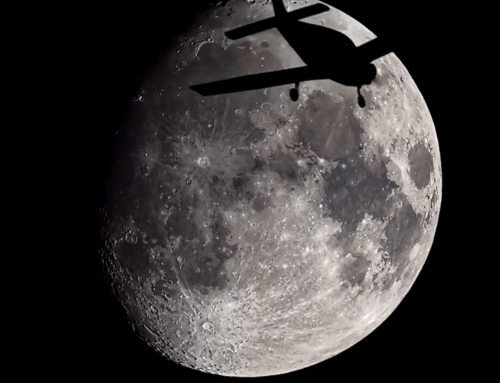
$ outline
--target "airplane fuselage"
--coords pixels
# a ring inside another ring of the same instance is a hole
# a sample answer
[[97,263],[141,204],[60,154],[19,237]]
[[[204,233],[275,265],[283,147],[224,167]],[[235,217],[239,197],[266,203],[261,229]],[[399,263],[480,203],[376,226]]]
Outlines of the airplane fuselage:
[[[287,22],[280,24],[276,27],[290,45],[307,66],[314,68],[319,71],[324,72],[333,80],[348,86],[357,86],[357,79],[345,77],[345,72],[340,80],[337,74],[344,72],[338,70],[345,66],[352,66],[358,64],[349,59],[356,50],[355,44],[344,34],[335,30],[322,26],[307,23],[296,20],[291,21],[287,20]],[[333,47],[333,51],[329,50]]]
[[328,11],[328,7],[319,3],[288,12],[281,0],[273,0],[275,16],[248,24],[225,32],[226,37],[232,40],[237,40],[275,27],[306,65],[292,68],[222,80],[190,86],[194,90],[203,96],[266,88],[272,86],[288,85],[295,84],[294,88],[290,89],[290,97],[293,101],[297,101],[300,95],[298,90],[300,82],[329,79],[342,85],[356,87],[358,92],[358,100],[361,107],[365,104],[364,99],[360,91],[362,86],[371,84],[377,74],[377,68],[370,62],[375,58],[380,57],[381,47],[384,54],[388,53],[387,48],[377,43],[377,39],[358,47],[344,34],[335,30],[322,26],[300,21],[299,20]]

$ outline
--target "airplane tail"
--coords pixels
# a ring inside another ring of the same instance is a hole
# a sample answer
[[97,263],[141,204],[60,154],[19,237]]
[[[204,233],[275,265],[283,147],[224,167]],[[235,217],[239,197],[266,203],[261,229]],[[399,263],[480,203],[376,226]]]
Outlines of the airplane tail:
[[[319,3],[301,8],[287,13],[287,11],[282,0],[273,0],[273,5],[275,13],[275,16],[267,19],[262,20],[228,31],[224,34],[231,40],[235,40],[276,27],[285,20],[298,20],[319,14],[331,10],[328,6]],[[286,15],[286,19],[281,17]]]
[[272,0],[273,7],[276,18],[284,15],[288,13],[285,6],[283,2],[283,0]]

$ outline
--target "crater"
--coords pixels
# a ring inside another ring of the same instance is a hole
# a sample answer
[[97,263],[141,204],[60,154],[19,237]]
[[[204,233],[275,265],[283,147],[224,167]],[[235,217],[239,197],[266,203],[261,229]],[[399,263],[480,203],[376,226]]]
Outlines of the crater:
[[199,167],[205,169],[210,166],[210,162],[208,158],[209,157],[203,156],[198,158],[197,157],[196,163]]
[[428,149],[422,143],[418,143],[410,150],[408,155],[409,169],[408,173],[410,177],[413,181],[418,189],[423,189],[429,184],[430,180],[431,172],[433,172],[434,168],[432,156]]

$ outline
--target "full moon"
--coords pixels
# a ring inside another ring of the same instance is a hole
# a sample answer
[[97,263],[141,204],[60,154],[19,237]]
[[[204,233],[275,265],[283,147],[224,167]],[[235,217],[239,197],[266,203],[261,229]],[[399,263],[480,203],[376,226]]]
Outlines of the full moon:
[[[378,73],[372,84],[361,88],[367,106],[359,108],[356,89],[325,80],[301,83],[297,103],[289,99],[289,85],[204,98],[188,87],[194,84],[305,65],[275,28],[232,42],[223,32],[274,15],[270,1],[237,1],[216,5],[193,17],[193,22],[173,40],[142,81],[141,87],[133,99],[118,130],[107,183],[107,201],[102,210],[102,258],[117,299],[125,308],[132,326],[152,348],[176,363],[204,372],[226,376],[251,377],[283,374],[314,365],[343,352],[370,334],[394,311],[414,283],[428,255],[434,239],[441,201],[441,161],[435,128],[424,99],[402,62],[392,53],[374,61]],[[333,7],[331,11],[302,20],[343,32],[358,46],[376,37],[367,28]],[[314,2],[283,1],[290,11]],[[328,54],[328,41],[311,41]]]

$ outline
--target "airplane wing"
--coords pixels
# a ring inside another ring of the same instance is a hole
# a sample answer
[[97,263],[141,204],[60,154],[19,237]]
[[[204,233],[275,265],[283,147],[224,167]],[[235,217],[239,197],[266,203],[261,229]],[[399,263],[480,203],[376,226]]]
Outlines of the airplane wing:
[[362,62],[371,62],[394,51],[394,44],[386,39],[382,38],[375,38],[357,47],[354,54],[357,60],[359,60]]
[[[226,32],[225,34],[229,39],[234,40],[267,30],[276,27],[282,18],[277,16],[255,22],[232,30]],[[331,10],[327,5],[317,3],[313,5],[305,7],[289,12],[285,15],[283,17],[288,20],[293,19],[298,20],[322,13]]]
[[190,88],[203,96],[232,93],[237,92],[260,89],[282,85],[293,84],[299,82],[324,79],[328,78],[328,75],[324,75],[316,70],[306,66],[294,68],[244,76],[223,80],[190,86]]

